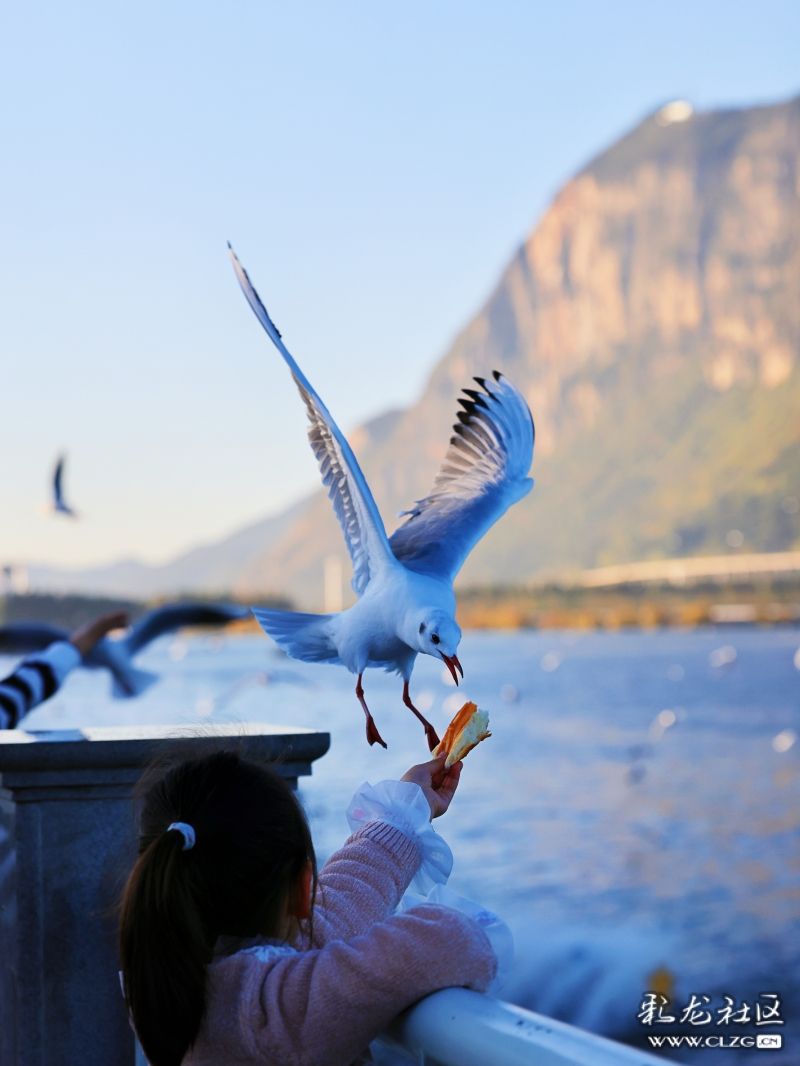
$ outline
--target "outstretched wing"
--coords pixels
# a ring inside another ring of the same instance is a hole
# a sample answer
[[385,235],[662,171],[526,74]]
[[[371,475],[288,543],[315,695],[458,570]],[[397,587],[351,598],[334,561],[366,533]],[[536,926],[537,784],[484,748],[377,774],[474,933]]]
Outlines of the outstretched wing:
[[362,594],[370,580],[381,568],[395,564],[381,517],[365,478],[348,443],[325,406],[283,343],[280,333],[270,318],[247,274],[229,244],[233,266],[242,289],[254,313],[288,365],[306,407],[310,424],[308,434],[311,446],[319,465],[323,483],[326,487],[344,535],[353,565],[354,573],[352,585],[357,594]]
[[130,632],[122,641],[129,655],[133,655],[143,647],[162,635],[187,626],[206,626],[218,627],[250,616],[250,610],[244,606],[210,603],[179,603],[163,605],[147,613],[135,622]]
[[465,389],[466,398],[458,399],[461,406],[447,453],[429,495],[404,514],[409,516],[390,538],[390,545],[397,559],[412,570],[453,580],[476,543],[511,505],[523,498],[532,489],[533,481],[527,476],[533,458],[534,426],[530,410],[523,396],[503,375],[495,370],[493,382],[489,384],[482,378],[475,379],[483,391]]
[[62,483],[65,458],[63,455],[58,458],[53,475],[53,490],[54,504],[56,507],[64,505],[63,490]]

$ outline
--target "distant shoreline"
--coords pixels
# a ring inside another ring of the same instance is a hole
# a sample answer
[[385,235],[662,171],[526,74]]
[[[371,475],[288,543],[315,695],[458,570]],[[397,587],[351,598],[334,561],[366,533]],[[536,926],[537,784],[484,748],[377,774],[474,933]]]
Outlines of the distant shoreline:
[[800,624],[800,581],[789,583],[743,583],[682,588],[669,585],[633,585],[621,587],[598,588],[554,585],[522,590],[496,589],[467,590],[460,595],[458,616],[463,627],[477,629],[576,629],[593,630],[652,629],[668,627],[688,628],[710,625],[771,625]]
[[[543,583],[537,586],[468,588],[458,591],[458,619],[464,629],[573,629],[594,630],[651,629],[667,627],[689,628],[710,625],[773,625],[800,624],[800,573],[724,579],[705,579],[688,584],[650,581],[598,586],[581,583]],[[154,602],[70,594],[26,593],[0,596],[0,625],[24,622],[45,622],[71,629],[95,615],[114,609],[126,609],[133,617],[154,606]],[[217,593],[175,596],[175,600],[217,600],[242,602],[240,597]],[[291,610],[292,605],[283,597],[259,597],[247,602]],[[260,632],[254,620],[228,627],[234,633]]]

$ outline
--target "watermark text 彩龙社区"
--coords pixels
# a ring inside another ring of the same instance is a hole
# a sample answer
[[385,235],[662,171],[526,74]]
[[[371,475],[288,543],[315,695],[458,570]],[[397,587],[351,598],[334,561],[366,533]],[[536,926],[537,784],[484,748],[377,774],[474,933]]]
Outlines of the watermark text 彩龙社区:
[[[647,1039],[651,1047],[669,1049],[684,1048],[740,1048],[781,1049],[783,1044],[782,1033],[763,1031],[784,1025],[785,1020],[781,1015],[781,1002],[779,994],[774,992],[760,992],[755,1001],[737,1000],[733,996],[723,995],[715,1001],[711,996],[692,994],[687,1002],[681,1006],[674,1003],[665,995],[655,992],[646,992],[643,996],[637,1018],[641,1025],[650,1028],[661,1026],[691,1026],[695,1031],[691,1033],[649,1033]],[[755,1032],[736,1032],[731,1030],[739,1027],[760,1030]]]

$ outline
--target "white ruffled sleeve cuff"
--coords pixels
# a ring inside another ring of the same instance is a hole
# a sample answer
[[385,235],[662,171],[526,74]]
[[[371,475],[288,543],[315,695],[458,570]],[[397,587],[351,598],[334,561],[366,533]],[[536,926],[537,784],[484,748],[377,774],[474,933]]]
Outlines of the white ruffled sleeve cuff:
[[409,781],[382,781],[375,785],[364,783],[356,792],[346,812],[351,832],[370,821],[383,821],[416,840],[422,855],[421,864],[410,886],[417,892],[426,894],[437,884],[445,884],[453,868],[453,856],[449,846],[434,830],[430,821],[430,807],[420,786]]

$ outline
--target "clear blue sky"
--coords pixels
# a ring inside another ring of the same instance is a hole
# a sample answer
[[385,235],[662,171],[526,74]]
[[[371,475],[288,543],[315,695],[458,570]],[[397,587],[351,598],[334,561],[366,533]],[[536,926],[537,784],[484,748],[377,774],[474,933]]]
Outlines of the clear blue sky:
[[[53,2],[7,5],[0,20],[0,198],[2,205],[0,352],[2,495],[0,561],[28,559],[77,565],[132,555],[158,561],[276,509],[316,483],[302,409],[285,370],[238,293],[224,250],[231,238],[292,350],[344,428],[417,395],[436,359],[490,290],[509,256],[572,171],[658,104],[681,96],[702,108],[781,99],[799,91],[800,3],[790,2],[487,2],[323,3]],[[85,518],[74,525],[42,516],[50,466],[60,448],[69,451],[67,489]]]

